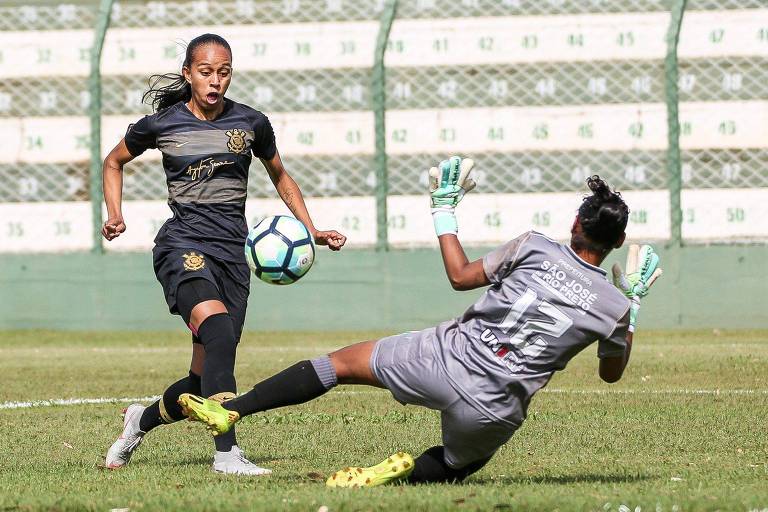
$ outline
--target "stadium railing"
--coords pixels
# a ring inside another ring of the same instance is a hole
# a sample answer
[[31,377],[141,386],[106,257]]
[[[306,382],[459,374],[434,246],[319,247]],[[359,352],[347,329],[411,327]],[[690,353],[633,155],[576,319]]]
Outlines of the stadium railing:
[[[427,166],[454,152],[474,157],[480,185],[458,210],[462,237],[468,244],[491,245],[529,228],[565,239],[587,175],[599,174],[624,193],[632,207],[630,238],[680,243],[767,241],[768,237],[767,109],[768,9],[759,0],[545,0],[357,0],[113,1],[6,3],[0,9],[0,62],[16,70],[13,79],[0,83],[0,213],[0,252],[96,250],[104,248],[97,229],[101,222],[100,162],[130,124],[150,110],[140,101],[151,73],[179,72],[185,41],[206,30],[221,33],[233,46],[236,73],[228,95],[266,112],[272,120],[287,167],[300,183],[318,225],[346,230],[352,245],[391,248],[434,244],[424,192]],[[145,250],[168,213],[164,178],[157,152],[148,152],[125,168],[125,209],[129,231],[107,249],[122,251]],[[251,175],[247,213],[250,222],[284,209],[257,161]],[[106,37],[99,61],[100,37]]]

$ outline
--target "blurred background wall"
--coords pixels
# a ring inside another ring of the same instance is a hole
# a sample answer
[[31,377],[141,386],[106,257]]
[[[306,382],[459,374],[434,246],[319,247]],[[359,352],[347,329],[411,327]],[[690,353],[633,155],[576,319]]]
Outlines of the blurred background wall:
[[[101,241],[100,161],[133,122],[150,111],[141,101],[150,74],[180,71],[185,42],[205,31],[219,33],[232,44],[235,73],[228,96],[265,112],[275,127],[278,146],[289,170],[302,187],[317,227],[340,229],[350,238],[342,254],[321,251],[312,272],[298,284],[284,289],[253,282],[248,329],[294,329],[419,328],[458,314],[476,295],[452,292],[443,274],[425,194],[427,168],[452,153],[475,158],[480,186],[458,208],[460,237],[474,256],[531,228],[565,241],[589,175],[598,173],[623,193],[632,210],[627,236],[633,241],[657,243],[667,273],[643,310],[643,327],[768,327],[763,281],[768,271],[768,7],[759,0],[363,0],[108,1],[4,2],[0,8],[0,64],[11,73],[0,84],[0,328],[163,329],[182,325],[168,314],[151,266],[152,238],[169,214],[159,151],[149,151],[126,167],[124,192],[127,232],[112,244]],[[259,161],[252,164],[247,212],[250,224],[267,215],[286,212]],[[606,263],[624,258],[620,251]]]

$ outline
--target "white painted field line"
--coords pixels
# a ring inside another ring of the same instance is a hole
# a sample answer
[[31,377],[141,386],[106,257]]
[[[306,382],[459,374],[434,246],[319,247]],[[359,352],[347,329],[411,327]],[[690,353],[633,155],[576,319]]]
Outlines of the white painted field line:
[[[735,396],[768,395],[768,390],[764,389],[679,389],[651,390],[621,389],[617,390],[583,389],[559,389],[555,388],[545,389],[540,393],[551,394],[597,395],[681,395],[704,396]],[[131,397],[50,399],[27,401],[13,401],[0,403],[0,410],[19,409],[59,406],[68,406],[115,403],[151,402],[160,398],[159,396],[148,396],[144,397]],[[358,395],[387,394],[387,390],[366,390],[362,391],[346,390],[339,390],[332,393],[342,395]]]
[[657,390],[638,390],[634,389],[616,390],[607,389],[603,390],[595,389],[545,389],[540,392],[546,393],[559,394],[603,395],[685,395],[761,395],[768,394],[768,390],[732,389],[679,389]]
[[[100,347],[84,346],[26,347],[0,347],[0,354],[9,357],[15,357],[32,355],[36,358],[56,358],[62,355],[97,354],[133,354],[137,355],[148,354],[188,354],[191,350],[191,343],[187,345],[179,345],[167,347],[151,347],[117,346]],[[344,343],[334,346],[320,346],[292,345],[288,346],[274,345],[250,345],[246,342],[239,344],[238,353],[297,353],[309,355],[319,353],[329,353],[344,347]],[[742,342],[729,344],[713,343],[701,343],[694,347],[684,346],[685,350],[690,353],[692,349],[702,353],[707,349],[717,346],[727,347],[731,349],[768,349],[768,343],[762,342]],[[634,351],[661,353],[672,356],[675,352],[667,352],[675,347],[657,345],[646,345],[633,348]]]
[[61,406],[84,405],[110,403],[152,402],[160,398],[159,396],[147,396],[145,397],[137,397],[133,398],[129,397],[115,398],[81,398],[59,399],[50,399],[30,401],[6,402],[0,403],[0,410],[5,409],[21,409],[42,407]]
[[[600,395],[708,395],[768,395],[768,390],[760,389],[753,390],[745,389],[682,389],[648,390],[624,389],[613,390],[607,389],[603,390],[597,389],[559,389],[555,388],[549,389],[546,388],[538,392],[546,394]],[[387,393],[386,390],[375,391],[370,390],[368,391],[337,391],[338,394],[358,395]]]
[[[191,343],[187,346],[161,347],[81,347],[77,346],[71,347],[31,348],[0,348],[0,353],[8,356],[33,355],[37,358],[54,358],[64,354],[71,354],[75,355],[83,353],[96,354],[169,354],[181,353],[186,354],[191,353]],[[238,353],[249,352],[289,353],[296,352],[309,354],[320,353],[329,353],[343,347],[343,345],[330,347],[316,346],[238,346]]]

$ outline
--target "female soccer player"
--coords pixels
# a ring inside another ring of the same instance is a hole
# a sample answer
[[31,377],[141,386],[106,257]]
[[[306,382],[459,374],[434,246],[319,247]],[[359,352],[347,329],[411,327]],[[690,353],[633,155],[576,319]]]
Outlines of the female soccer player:
[[[154,271],[162,286],[171,313],[180,315],[193,334],[193,355],[189,374],[166,389],[161,399],[147,407],[133,403],[125,412],[123,433],[107,452],[106,464],[110,469],[125,466],[147,432],[160,425],[175,422],[185,418],[177,402],[180,393],[192,393],[221,400],[236,395],[234,372],[236,348],[242,332],[249,290],[250,272],[245,260],[243,248],[248,229],[244,214],[249,168],[253,154],[261,160],[284,203],[309,230],[317,244],[339,251],[347,239],[336,231],[318,231],[312,223],[299,188],[286,171],[277,150],[272,125],[263,113],[224,97],[232,78],[232,53],[229,45],[220,35],[204,34],[192,40],[187,47],[181,75],[156,76],[144,98],[151,98],[155,113],[130,126],[125,136],[105,159],[103,170],[104,192],[108,218],[103,227],[103,236],[110,242],[126,230],[121,210],[123,166],[149,148],[157,148],[162,152],[173,216],[159,230],[153,251]],[[213,468],[216,472],[255,475],[270,472],[249,462],[237,445],[233,432],[216,438]],[[165,87],[158,87],[159,80],[175,80]]]
[[441,411],[443,445],[430,448],[414,461],[410,455],[400,452],[371,468],[348,468],[332,475],[326,483],[331,486],[370,486],[398,480],[410,482],[456,482],[481,469],[524,421],[531,397],[579,352],[598,339],[599,376],[608,383],[619,380],[628,362],[639,300],[659,274],[658,258],[648,246],[632,257],[642,260],[638,271],[625,275],[616,267],[614,274],[623,294],[606,280],[606,272],[598,266],[613,249],[622,246],[629,210],[619,194],[614,192],[596,175],[587,180],[592,194],[583,200],[572,227],[570,245],[563,245],[535,232],[527,232],[470,264],[458,239],[454,207],[473,183],[467,177],[473,163],[455,157],[441,164],[438,181],[431,186],[435,226],[447,275],[454,289],[467,290],[491,285],[478,301],[460,317],[425,330],[352,345],[324,357],[301,362],[260,383],[243,396],[221,403],[183,393],[179,401],[190,418],[207,423],[214,435],[222,435],[243,416],[314,399],[338,384],[364,384],[387,388],[398,402],[419,405]]

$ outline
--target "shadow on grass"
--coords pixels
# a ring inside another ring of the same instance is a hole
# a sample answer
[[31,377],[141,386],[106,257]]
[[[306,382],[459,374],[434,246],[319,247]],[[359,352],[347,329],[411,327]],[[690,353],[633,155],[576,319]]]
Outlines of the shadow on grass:
[[549,475],[519,476],[513,475],[497,477],[485,477],[473,478],[466,483],[471,484],[484,485],[493,484],[533,484],[556,485],[566,485],[582,483],[626,483],[637,482],[655,479],[656,477],[652,475],[636,474],[591,474],[560,475]]
[[[613,483],[630,483],[656,479],[653,475],[616,475],[582,474],[580,475],[538,476],[505,476],[492,478],[488,477],[473,478],[468,480],[463,484],[427,484],[453,487],[465,485],[508,485],[512,484],[523,485],[537,484],[550,485],[568,485],[582,483],[598,483],[602,484]],[[314,471],[301,474],[289,473],[277,473],[273,475],[273,479],[278,479],[283,482],[298,483],[316,483],[322,485],[330,474],[326,474]],[[402,484],[406,487],[419,487],[418,483],[414,485]]]
[[[247,454],[246,455],[251,462],[257,465],[263,465],[267,467],[277,461],[283,461],[298,460],[299,458],[295,456],[283,456],[265,455],[256,457],[252,457]],[[170,463],[166,462],[164,464],[175,466],[186,466],[200,464],[211,465],[213,461],[213,455],[205,456],[192,457],[182,460],[178,460]]]

